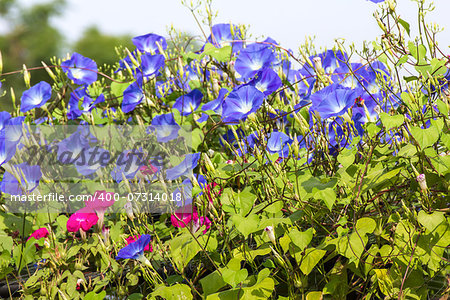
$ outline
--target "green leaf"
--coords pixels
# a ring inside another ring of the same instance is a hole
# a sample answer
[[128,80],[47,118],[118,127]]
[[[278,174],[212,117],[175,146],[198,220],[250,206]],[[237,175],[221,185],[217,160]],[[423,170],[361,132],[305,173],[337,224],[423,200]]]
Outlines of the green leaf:
[[415,58],[418,63],[422,63],[425,59],[425,56],[427,51],[424,45],[415,45],[411,40],[408,44],[408,47],[412,56]]
[[436,211],[431,214],[427,214],[425,211],[421,210],[418,214],[418,219],[419,223],[425,227],[425,228],[431,232],[440,224],[446,220],[443,212],[438,212]]
[[313,248],[307,248],[306,251],[305,256],[303,256],[301,261],[300,270],[306,275],[308,275],[322,258],[326,253],[326,251]]
[[396,67],[402,64],[403,64],[408,61],[409,56],[407,55],[405,55],[401,57],[396,64]]
[[446,116],[448,115],[449,111],[449,106],[440,99],[437,99],[436,103],[440,113]]
[[252,208],[257,197],[252,193],[250,192],[251,188],[250,187],[246,187],[243,191],[239,192],[238,193],[238,198],[241,205],[241,210],[240,215],[244,216],[248,214]]
[[159,296],[165,299],[170,299],[189,300],[193,299],[193,298],[190,287],[184,284],[176,284],[174,285],[169,287],[165,286],[161,286],[156,289],[151,295],[154,297]]
[[242,269],[237,271],[226,268],[222,269],[222,276],[223,280],[234,288],[235,287],[240,283],[244,281],[248,277],[248,273],[247,269]]
[[252,214],[245,218],[245,217],[239,215],[235,215],[231,218],[238,231],[243,234],[245,238],[247,238],[249,234],[255,232],[259,230],[259,222],[260,220],[258,215]]
[[302,251],[308,246],[312,239],[313,235],[313,230],[314,229],[310,228],[309,229],[303,232],[301,232],[296,229],[291,230],[288,234],[288,235],[293,243]]
[[338,162],[345,168],[346,168],[352,164],[354,164],[353,163],[355,159],[355,155],[357,152],[357,147],[353,147],[349,148],[344,148],[339,154],[337,158]]
[[331,211],[334,204],[336,200],[336,194],[334,190],[330,188],[326,188],[328,189],[321,190],[314,194],[314,198],[320,200],[322,200],[330,211]]
[[103,291],[98,294],[93,291],[92,291],[84,295],[84,300],[99,300],[104,299],[106,295],[106,291]]
[[212,273],[206,276],[199,281],[202,286],[203,291],[205,296],[212,294],[216,292],[228,284],[223,280],[222,274],[221,276],[217,270]]
[[204,50],[202,54],[201,53],[201,58],[202,58],[206,55],[210,56],[214,58],[220,62],[226,62],[230,60],[231,55],[232,51],[232,47],[228,45],[220,48],[216,48],[213,44],[207,43],[204,48]]
[[111,85],[111,93],[116,97],[122,97],[124,90],[132,83],[124,83],[112,82]]
[[426,148],[431,146],[437,142],[439,138],[439,133],[438,129],[434,126],[432,126],[426,129],[421,129],[420,127],[412,126],[410,130],[412,135],[419,145],[422,150]]
[[360,235],[363,235],[367,233],[371,233],[375,230],[376,226],[376,222],[371,218],[367,217],[364,217],[357,220],[356,227],[357,230]]
[[396,128],[400,126],[404,123],[404,116],[399,114],[397,115],[392,116],[384,112],[383,112],[379,114],[379,116],[382,122],[384,127],[386,127],[387,130],[390,130],[392,128]]
[[11,252],[11,251],[13,247],[13,241],[12,237],[8,236],[4,231],[0,231],[0,252],[5,251]]
[[309,292],[306,296],[306,300],[322,300],[323,298],[322,292],[318,291],[312,291],[314,292]]
[[410,24],[404,20],[400,18],[398,18],[398,21],[401,26],[405,29],[408,35],[409,37],[410,35]]

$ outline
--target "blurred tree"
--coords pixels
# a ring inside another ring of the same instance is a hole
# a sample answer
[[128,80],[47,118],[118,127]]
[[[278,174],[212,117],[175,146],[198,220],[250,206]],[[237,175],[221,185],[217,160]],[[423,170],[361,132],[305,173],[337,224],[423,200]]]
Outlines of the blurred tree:
[[120,57],[116,54],[115,47],[120,46],[126,47],[132,51],[134,47],[131,41],[132,35],[113,36],[102,33],[96,26],[91,26],[85,30],[82,37],[72,47],[74,51],[79,53],[96,61],[96,62],[99,67],[105,65],[103,64],[113,65],[119,61]]
[[[60,14],[65,6],[65,0],[54,0],[50,2],[35,5],[26,8],[22,7],[14,0],[0,0],[0,17],[9,24],[10,31],[0,36],[0,49],[3,59],[3,73],[20,70],[22,69],[24,64],[29,68],[42,66],[41,61],[49,63],[49,58],[60,55],[63,45],[64,38],[57,28],[54,28],[50,23],[51,18]],[[10,87],[14,87],[16,94],[16,98],[20,99],[20,96],[25,87],[22,74],[20,74],[2,77],[4,90],[9,92]],[[50,80],[45,70],[36,70],[31,73],[31,85],[35,84],[43,80]],[[0,109],[5,110],[11,110],[10,97],[4,97],[0,104]]]

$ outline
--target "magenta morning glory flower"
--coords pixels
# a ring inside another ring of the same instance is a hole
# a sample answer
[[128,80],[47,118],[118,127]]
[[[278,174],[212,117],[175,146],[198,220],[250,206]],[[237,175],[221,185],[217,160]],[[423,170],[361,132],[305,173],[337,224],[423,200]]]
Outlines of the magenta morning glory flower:
[[126,113],[130,112],[135,109],[135,107],[141,103],[144,97],[143,91],[142,91],[137,82],[133,82],[127,87],[123,93],[123,99],[121,108],[124,113]]
[[276,62],[276,57],[272,49],[267,45],[254,43],[256,44],[249,44],[246,48],[241,50],[239,54],[235,63],[235,68],[236,72],[240,74],[244,80],[252,77],[261,69],[270,67],[272,63]]
[[133,43],[139,51],[145,52],[153,54],[154,53],[159,53],[159,50],[156,43],[159,43],[163,50],[167,49],[167,43],[164,37],[161,36],[156,34],[150,33],[149,34],[138,36],[133,38],[132,41]]
[[46,82],[42,81],[23,92],[21,99],[21,105],[20,112],[26,112],[36,107],[40,107],[46,103],[51,97],[51,85]]
[[328,86],[317,92],[310,97],[312,104],[310,110],[319,112],[320,117],[324,119],[332,117],[336,117],[342,115],[353,105],[355,100],[360,93],[359,89],[355,90],[342,86],[338,84],[333,84]]
[[197,232],[202,226],[206,226],[202,233],[205,234],[209,230],[211,222],[207,217],[198,217],[198,213],[196,208],[191,206],[193,204],[189,204],[176,210],[175,213],[171,215],[171,222],[173,226],[179,228],[183,228],[189,226],[192,233]]
[[239,87],[237,90],[232,91],[229,95],[224,101],[222,114],[223,122],[228,123],[237,123],[241,120],[245,121],[248,116],[252,113],[256,112],[261,106],[264,98],[264,94],[253,86],[248,85]]
[[98,218],[98,226],[99,228],[103,228],[103,223],[105,211],[111,206],[113,205],[115,201],[113,192],[100,191],[96,191],[93,196],[93,197],[86,201],[85,202],[86,207],[92,209],[97,214]]
[[198,89],[194,89],[194,90],[185,95],[180,96],[176,101],[173,106],[173,108],[179,110],[182,116],[186,116],[189,115],[196,110],[199,106],[203,97],[203,94]]
[[148,260],[144,255],[144,252],[146,248],[149,244],[151,240],[151,236],[147,234],[145,234],[140,236],[140,238],[136,241],[130,243],[126,246],[124,248],[120,249],[116,257],[116,260],[123,259],[134,259],[138,260],[144,264],[148,266],[150,266],[150,262]]
[[74,80],[75,84],[84,85],[89,85],[97,80],[97,64],[92,59],[85,57],[80,54],[75,52],[72,55],[70,59],[65,61],[60,64],[63,70],[67,75],[69,79]]
[[76,232],[80,230],[81,234],[81,230],[85,232],[86,232],[93,226],[97,223],[99,218],[92,208],[88,207],[83,207],[70,216],[68,220],[66,225],[68,232]]

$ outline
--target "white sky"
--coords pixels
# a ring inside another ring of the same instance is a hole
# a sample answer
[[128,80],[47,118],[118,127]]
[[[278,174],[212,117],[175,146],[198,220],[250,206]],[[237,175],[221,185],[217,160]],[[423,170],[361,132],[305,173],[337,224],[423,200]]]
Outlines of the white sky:
[[[305,36],[311,36],[316,35],[316,47],[332,47],[336,38],[344,38],[349,42],[354,42],[360,50],[363,40],[374,40],[381,33],[373,16],[378,5],[365,0],[213,0],[213,9],[220,11],[215,23],[229,23],[250,25],[250,31],[254,37],[269,36],[279,42],[283,47],[292,49],[296,54],[299,45],[305,40]],[[55,24],[65,33],[68,41],[73,41],[80,37],[84,29],[91,25],[96,24],[104,32],[114,34],[128,34],[135,36],[152,32],[166,36],[168,26],[172,25],[178,29],[200,36],[201,32],[189,10],[181,4],[181,0],[68,0],[68,5],[63,16],[54,20]],[[447,29],[437,37],[442,49],[450,53],[450,19],[448,15],[450,8],[450,0],[435,0],[435,11],[429,15],[428,20],[434,22]],[[411,33],[415,32],[416,14],[416,3],[410,0],[398,0],[398,11],[403,19],[411,23]],[[45,2],[45,0],[21,0],[22,3],[30,4],[40,2]]]

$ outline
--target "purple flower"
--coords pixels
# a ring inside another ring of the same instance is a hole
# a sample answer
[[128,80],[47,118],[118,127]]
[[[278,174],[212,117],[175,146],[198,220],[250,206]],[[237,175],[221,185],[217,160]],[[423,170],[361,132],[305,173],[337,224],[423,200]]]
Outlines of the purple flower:
[[289,146],[292,142],[292,138],[291,140],[285,133],[281,132],[272,132],[267,142],[267,149],[270,154],[278,153],[280,158],[285,158],[289,156]]
[[384,0],[368,0],[366,1],[370,1],[374,3],[380,3],[386,1]]
[[[242,35],[238,27],[234,25],[230,24],[217,24],[212,26],[211,35],[208,37],[207,42],[212,44],[216,47],[222,47],[231,44],[232,48],[232,52],[235,53],[242,49],[243,42],[238,40],[242,40]],[[233,36],[232,30],[235,34]]]
[[159,70],[164,67],[165,63],[165,59],[164,56],[159,54],[155,55],[147,54],[145,54],[141,56],[141,64],[140,68],[144,77],[149,77],[153,75],[158,76],[159,74]]
[[206,111],[210,110],[214,111],[218,114],[221,114],[222,112],[222,108],[224,101],[225,96],[229,93],[228,89],[224,88],[220,89],[217,99],[211,101],[203,105],[201,109],[203,110],[201,111]]
[[139,51],[145,52],[153,54],[155,53],[159,53],[159,51],[158,47],[156,43],[159,43],[163,50],[167,49],[167,43],[164,37],[161,36],[156,34],[150,33],[149,34],[138,36],[133,38],[132,41],[133,43]]
[[245,121],[250,114],[256,112],[262,104],[264,98],[264,94],[254,87],[249,85],[245,86],[242,86],[235,90],[230,93],[228,97],[224,101],[222,114],[223,122],[230,123],[237,123],[241,120]]
[[173,108],[179,110],[182,116],[186,116],[189,115],[196,110],[199,106],[203,97],[203,94],[197,89],[195,89],[187,94],[179,97],[176,101],[173,106]]
[[166,178],[169,180],[174,180],[189,173],[197,166],[199,158],[200,158],[200,153],[195,153],[193,154],[187,154],[182,162],[176,166],[166,171]]
[[[105,98],[103,94],[100,94],[94,101],[91,97],[87,92],[87,87],[83,86],[76,89],[72,92],[69,100],[68,109],[69,110],[67,115],[69,119],[76,119],[84,113],[88,113],[92,111],[98,103],[104,102]],[[81,105],[80,103],[81,100]]]
[[124,177],[128,179],[134,178],[136,174],[139,170],[144,164],[143,160],[144,154],[141,149],[135,149],[131,150],[126,150],[119,154],[117,159],[115,168],[110,173],[114,180],[118,183],[122,181]]
[[156,130],[157,137],[157,141],[160,142],[165,143],[178,137],[178,133],[180,126],[176,123],[172,114],[168,112],[168,114],[159,115],[155,116],[152,120],[151,126],[149,126],[149,129]]
[[40,107],[46,103],[51,97],[51,86],[46,82],[42,81],[23,92],[21,99],[21,105],[20,112],[26,112],[36,107]]
[[246,48],[241,50],[239,54],[235,63],[235,70],[241,75],[243,79],[247,79],[252,77],[260,70],[264,68],[269,68],[272,63],[276,61],[275,55],[273,51],[269,46],[262,44],[250,44]]
[[320,117],[324,119],[332,117],[336,117],[342,115],[354,104],[354,100],[355,100],[361,92],[358,90],[353,90],[349,88],[344,87],[338,84],[333,84],[328,86],[317,92],[310,97],[312,104],[310,110],[319,112]]
[[60,64],[63,70],[67,75],[69,79],[74,80],[75,84],[84,85],[89,85],[97,80],[97,64],[92,59],[85,57],[80,54],[75,52],[72,55],[70,59],[65,61]]
[[145,264],[149,264],[148,259],[145,258],[144,253],[145,249],[149,244],[151,240],[151,236],[147,234],[145,234],[140,236],[138,240],[130,243],[119,251],[116,257],[116,260],[123,259],[135,259],[139,260]]
[[264,93],[265,96],[269,95],[274,92],[279,88],[283,85],[282,84],[281,80],[275,71],[269,68],[265,68],[257,73],[254,79],[253,79],[248,83],[251,85],[255,87],[260,91]]
[[141,103],[144,97],[143,91],[142,91],[137,82],[133,82],[127,87],[123,93],[123,99],[121,108],[124,113],[126,113],[130,112],[135,109],[135,107]]
[[[11,166],[11,171],[16,174],[14,175],[7,171],[4,174],[3,179],[0,185],[0,190],[5,193],[12,195],[20,195],[31,192],[37,187],[42,176],[41,170],[38,165],[31,166],[26,163],[22,163],[20,164]],[[20,184],[17,178],[18,176],[20,179]]]

